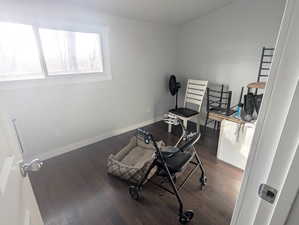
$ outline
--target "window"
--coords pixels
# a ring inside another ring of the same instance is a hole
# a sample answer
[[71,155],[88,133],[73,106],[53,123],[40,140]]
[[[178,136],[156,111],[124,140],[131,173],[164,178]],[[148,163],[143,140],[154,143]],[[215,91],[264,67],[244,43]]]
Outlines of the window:
[[0,22],[0,28],[1,32],[0,39],[0,81],[44,78],[72,76],[84,76],[107,75],[107,69],[104,63],[104,58],[105,54],[103,46],[104,40],[104,32],[94,33],[89,33],[75,32],[60,30],[41,28],[29,25],[6,23]]
[[15,24],[5,23],[0,23],[0,28],[1,32],[0,39],[0,80],[14,80],[23,79],[38,78],[42,76],[42,70],[39,59],[38,55],[38,51],[32,27],[28,25]]
[[65,31],[46,29],[39,29],[40,37],[43,51],[45,59],[47,66],[47,70],[49,75],[73,74],[79,73],[90,73],[103,72],[103,67],[100,35],[92,33],[82,33]]

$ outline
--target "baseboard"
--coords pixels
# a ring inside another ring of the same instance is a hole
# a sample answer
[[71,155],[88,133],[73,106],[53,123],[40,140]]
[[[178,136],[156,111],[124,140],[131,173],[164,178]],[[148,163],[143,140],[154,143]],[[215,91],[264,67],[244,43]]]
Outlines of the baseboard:
[[77,150],[88,145],[93,144],[100,141],[110,137],[112,137],[138,128],[146,126],[159,121],[163,119],[163,115],[154,119],[149,120],[126,127],[115,130],[113,130],[103,134],[97,136],[82,140],[78,142],[70,144],[66,146],[54,149],[44,153],[38,154],[40,155],[35,155],[34,158],[38,158],[41,160],[46,160],[63,154],[72,151]]

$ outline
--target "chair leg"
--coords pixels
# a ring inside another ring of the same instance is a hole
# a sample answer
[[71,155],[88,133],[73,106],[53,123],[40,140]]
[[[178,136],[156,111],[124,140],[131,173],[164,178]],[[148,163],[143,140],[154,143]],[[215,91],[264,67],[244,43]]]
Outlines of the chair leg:
[[200,133],[200,118],[198,115],[197,120],[196,132],[199,133]]
[[204,133],[208,132],[207,131],[207,125],[208,123],[209,115],[207,112],[206,117],[205,124]]
[[168,133],[171,133],[172,131],[172,125],[170,124],[168,124]]
[[188,124],[188,120],[184,119],[183,122],[183,127],[184,125],[185,129],[183,129],[183,135],[185,136]]
[[187,128],[188,124],[188,120],[183,120],[183,123],[186,130],[187,130],[188,126]]

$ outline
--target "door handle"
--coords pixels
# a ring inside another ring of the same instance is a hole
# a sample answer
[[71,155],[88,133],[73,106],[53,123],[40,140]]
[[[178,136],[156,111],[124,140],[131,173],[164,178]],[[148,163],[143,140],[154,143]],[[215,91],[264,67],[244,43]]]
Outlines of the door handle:
[[266,184],[261,184],[259,188],[259,189],[258,193],[261,198],[266,201],[272,204],[273,204],[277,195],[278,191],[274,188]]
[[38,159],[34,159],[28,163],[21,162],[19,165],[20,167],[20,171],[22,176],[25,177],[27,176],[28,172],[33,171],[38,171],[42,168],[43,164],[44,163],[40,160]]

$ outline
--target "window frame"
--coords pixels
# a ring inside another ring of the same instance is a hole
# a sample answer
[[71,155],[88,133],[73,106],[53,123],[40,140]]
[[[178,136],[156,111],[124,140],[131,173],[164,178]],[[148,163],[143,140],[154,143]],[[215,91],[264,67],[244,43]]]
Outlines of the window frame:
[[[60,84],[71,83],[92,82],[110,80],[112,79],[110,61],[109,36],[109,30],[108,26],[103,25],[95,26],[84,25],[76,26],[72,25],[56,26],[48,26],[29,24],[22,23],[18,23],[32,26],[33,32],[35,39],[38,51],[38,55],[42,71],[39,77],[33,78],[14,79],[10,80],[0,80],[0,89],[5,88],[29,86],[29,87],[44,84]],[[102,58],[103,68],[103,72],[91,72],[73,73],[57,75],[50,75],[48,74],[46,62],[42,47],[41,38],[39,32],[39,28],[44,28],[48,29],[68,31],[71,32],[92,33],[100,35]]]

